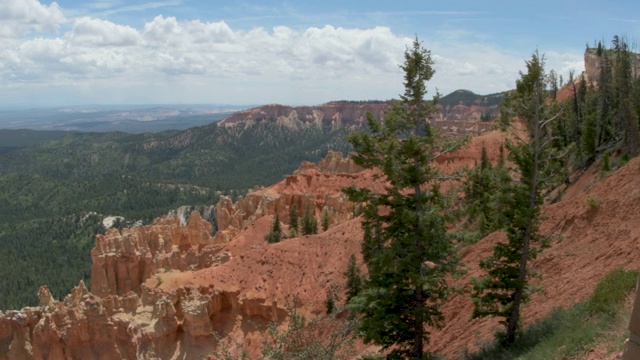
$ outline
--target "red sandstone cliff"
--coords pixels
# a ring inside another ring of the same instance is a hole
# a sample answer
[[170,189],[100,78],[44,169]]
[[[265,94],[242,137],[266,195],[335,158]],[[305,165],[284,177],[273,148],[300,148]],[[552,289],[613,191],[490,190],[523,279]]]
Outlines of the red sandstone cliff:
[[[293,107],[276,104],[272,104],[237,112],[218,123],[218,126],[247,128],[261,122],[269,122],[292,128],[301,128],[305,126],[328,124],[333,128],[348,127],[360,127],[366,123],[366,117],[368,112],[372,113],[376,118],[383,118],[385,112],[391,107],[391,101],[374,101],[360,102],[336,101],[314,106],[307,106]],[[490,122],[482,122],[483,117],[495,118],[498,113],[498,104],[485,104],[482,100],[488,98],[477,95],[479,100],[470,104],[457,103],[459,104],[438,106],[439,111],[431,117],[434,123],[445,122],[445,124],[435,126],[456,132],[467,132],[472,131],[477,134],[489,130],[491,126]]]

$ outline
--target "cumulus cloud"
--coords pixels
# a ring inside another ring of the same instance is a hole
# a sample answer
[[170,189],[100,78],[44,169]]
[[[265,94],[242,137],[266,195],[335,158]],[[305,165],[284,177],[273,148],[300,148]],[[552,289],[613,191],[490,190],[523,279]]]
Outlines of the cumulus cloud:
[[47,6],[42,4],[36,0],[4,0],[0,2],[0,39],[13,39],[20,38],[31,32],[53,32],[57,31],[59,27],[67,21],[58,4],[54,2]]
[[137,45],[140,40],[140,35],[136,30],[128,26],[119,25],[111,22],[99,19],[87,17],[81,17],[75,21],[72,31],[67,34],[66,38],[69,43],[80,46],[118,46],[123,47]]
[[[0,7],[0,36],[11,37],[17,41],[0,43],[0,81],[6,85],[3,96],[18,99],[28,93],[60,100],[60,94],[68,94],[65,101],[116,102],[218,102],[241,103],[279,102],[291,104],[305,103],[310,104],[336,99],[390,99],[402,91],[402,74],[398,66],[403,60],[403,52],[413,39],[395,33],[388,27],[354,28],[327,26],[296,29],[285,26],[236,30],[223,21],[180,20],[171,16],[157,16],[137,29],[95,17],[83,16],[68,21],[57,4],[43,5],[34,0],[5,0]],[[432,50],[436,71],[430,90],[437,85],[443,93],[463,88],[482,93],[501,91],[513,87],[513,82],[524,62],[522,56],[476,41],[464,42],[459,35],[454,43],[449,36],[445,44],[426,38],[424,46]],[[549,54],[549,63],[560,67],[559,72],[579,68],[581,57],[574,54]],[[68,24],[63,33],[59,33],[62,24]],[[16,26],[9,29],[4,20]]]
[[[322,79],[339,81],[343,77],[348,78],[355,74],[397,73],[397,65],[401,60],[403,50],[409,39],[394,35],[389,28],[379,27],[368,29],[348,29],[329,26],[298,31],[282,26],[269,30],[258,28],[248,31],[235,31],[224,22],[180,21],[173,17],[158,16],[138,30],[97,18],[83,17],[75,20],[71,29],[60,37],[50,38],[37,38],[24,41],[18,46],[3,49],[5,69],[12,68],[11,74],[5,70],[2,75],[5,81],[32,81],[37,74],[43,82],[67,78],[76,79],[81,72],[87,80],[108,76],[108,71],[115,71],[114,76],[124,73],[137,76],[179,76],[185,74],[197,74],[202,76],[244,78],[258,75],[272,78],[304,80]],[[8,66],[9,59],[21,59]]]

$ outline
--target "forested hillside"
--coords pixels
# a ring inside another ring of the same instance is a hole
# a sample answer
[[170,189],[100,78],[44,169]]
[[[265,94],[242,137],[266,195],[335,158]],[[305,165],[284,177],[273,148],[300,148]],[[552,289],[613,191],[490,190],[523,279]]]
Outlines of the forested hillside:
[[90,252],[95,234],[104,231],[100,220],[106,215],[123,215],[130,223],[140,220],[146,222],[182,205],[214,205],[222,194],[237,195],[254,186],[271,184],[295,170],[303,160],[318,161],[329,149],[349,151],[345,139],[347,129],[326,124],[311,124],[295,127],[278,126],[273,122],[260,122],[247,127],[224,127],[213,124],[180,132],[172,131],[155,134],[89,133],[49,134],[51,140],[36,141],[25,147],[17,147],[0,154],[0,247],[0,310],[35,304],[38,286],[47,284],[56,298],[66,294],[80,279],[89,280]]

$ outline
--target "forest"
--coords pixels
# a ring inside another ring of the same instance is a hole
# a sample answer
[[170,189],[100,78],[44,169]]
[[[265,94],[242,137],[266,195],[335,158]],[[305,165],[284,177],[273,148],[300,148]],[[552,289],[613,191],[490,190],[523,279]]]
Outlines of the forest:
[[[0,137],[12,138],[11,147],[0,153],[0,247],[0,309],[14,309],[36,304],[38,287],[47,284],[56,298],[63,297],[81,278],[89,285],[90,252],[95,234],[105,232],[100,220],[105,216],[116,215],[125,217],[124,227],[140,221],[145,224],[173,209],[186,205],[194,206],[215,205],[222,194],[235,198],[253,187],[272,184],[296,169],[302,161],[317,161],[330,150],[348,151],[345,128],[333,129],[329,126],[311,126],[296,130],[263,122],[243,131],[210,125],[181,131],[169,131],[153,134],[93,133],[0,130]],[[27,133],[21,138],[13,136],[18,132]],[[215,214],[208,220],[215,222]]]

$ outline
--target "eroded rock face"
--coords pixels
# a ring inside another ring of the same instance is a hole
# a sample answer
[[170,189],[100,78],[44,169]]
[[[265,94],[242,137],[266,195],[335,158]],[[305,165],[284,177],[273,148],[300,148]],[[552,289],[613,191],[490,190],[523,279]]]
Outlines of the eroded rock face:
[[104,235],[97,235],[96,244],[91,253],[92,261],[91,281],[93,294],[103,297],[110,295],[123,295],[131,291],[137,292],[143,282],[157,272],[162,271],[178,270],[182,271],[198,269],[209,266],[216,261],[216,255],[220,249],[220,245],[215,245],[211,233],[212,225],[201,218],[198,212],[193,212],[186,226],[182,226],[177,216],[166,217],[152,225],[129,229],[124,229],[121,234],[117,229],[111,229]]
[[110,296],[101,298],[86,291],[86,287],[81,282],[63,302],[55,301],[46,305],[0,314],[0,359],[51,359],[142,359],[157,358],[168,359],[187,354],[187,358],[203,356],[211,352],[215,343],[212,335],[215,321],[221,313],[233,313],[232,318],[240,317],[264,316],[266,321],[273,319],[269,311],[262,311],[251,304],[236,301],[237,293],[229,293],[205,287],[197,289],[180,289],[169,293],[142,285],[139,296],[132,292],[124,296]]
[[[589,48],[585,50],[584,58],[585,72],[588,80],[596,84],[600,81],[600,75],[603,63],[603,58],[597,54],[597,48]],[[640,75],[640,62],[639,64],[636,57],[632,57],[631,66],[631,74],[633,78],[638,78]],[[609,61],[614,61],[611,57]]]
[[309,162],[303,162],[298,170],[281,182],[266,188],[257,189],[238,199],[236,203],[232,203],[230,197],[222,197],[216,208],[218,228],[216,236],[216,242],[224,242],[233,237],[241,230],[261,217],[279,215],[282,222],[287,223],[291,207],[295,206],[301,218],[308,207],[319,221],[323,211],[328,211],[330,219],[330,225],[338,224],[353,218],[354,206],[341,191],[341,187],[347,187],[357,183],[372,180],[370,175],[360,173],[364,170],[338,152],[329,152],[326,158],[319,162],[318,166]]

